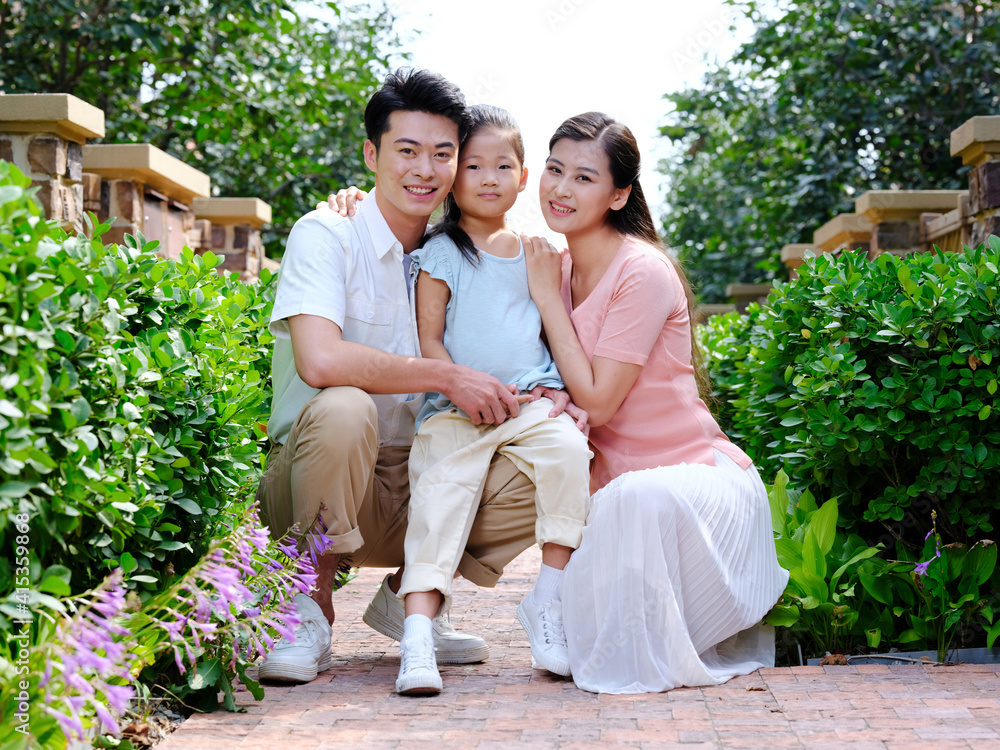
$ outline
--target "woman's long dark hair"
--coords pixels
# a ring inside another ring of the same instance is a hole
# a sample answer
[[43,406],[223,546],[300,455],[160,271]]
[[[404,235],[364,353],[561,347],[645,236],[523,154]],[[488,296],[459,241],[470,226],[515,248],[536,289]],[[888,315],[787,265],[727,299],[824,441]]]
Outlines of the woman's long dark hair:
[[561,124],[549,141],[550,152],[557,141],[564,139],[576,141],[597,141],[608,158],[613,185],[619,190],[632,186],[626,203],[621,209],[608,211],[607,223],[621,234],[637,237],[663,251],[676,270],[686,295],[690,323],[692,362],[700,396],[711,408],[713,404],[712,387],[694,331],[696,302],[689,282],[678,260],[667,250],[657,231],[639,181],[641,161],[637,142],[628,127],[601,112],[588,112],[568,119]]
[[[524,147],[520,130],[514,118],[504,109],[489,105],[475,105],[469,108],[470,124],[460,144],[459,156],[472,136],[485,129],[496,131],[508,139],[522,168],[524,163]],[[458,247],[464,258],[474,265],[478,264],[479,259],[477,249],[469,236],[459,225],[462,213],[454,198],[453,193],[449,193],[443,204],[443,216],[424,237],[420,243],[421,247],[433,237],[445,235]]]

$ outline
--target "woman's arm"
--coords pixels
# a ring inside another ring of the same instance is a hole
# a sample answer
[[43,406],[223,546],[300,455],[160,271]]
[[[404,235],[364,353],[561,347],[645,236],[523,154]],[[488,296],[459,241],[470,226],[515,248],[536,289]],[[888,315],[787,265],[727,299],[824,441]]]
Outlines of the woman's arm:
[[422,357],[453,362],[443,343],[443,337],[445,325],[446,307],[451,295],[450,289],[445,281],[431,277],[426,271],[421,270],[416,281],[416,314],[418,334]]
[[526,256],[530,293],[540,312],[553,357],[573,402],[588,413],[590,426],[601,426],[613,417],[641,372],[642,366],[598,356],[591,362],[582,348],[560,294],[561,270],[561,254],[543,238],[522,236]]

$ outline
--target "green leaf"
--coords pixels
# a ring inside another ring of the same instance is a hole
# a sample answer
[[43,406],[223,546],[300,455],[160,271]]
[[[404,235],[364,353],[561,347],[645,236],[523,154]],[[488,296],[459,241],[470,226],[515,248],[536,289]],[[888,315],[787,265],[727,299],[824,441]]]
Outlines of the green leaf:
[[187,681],[189,686],[194,690],[200,690],[217,685],[220,677],[224,677],[221,663],[219,659],[211,659],[198,663],[193,671],[188,673]]
[[832,498],[824,503],[811,517],[809,529],[814,535],[820,551],[824,557],[831,551],[835,537],[838,517],[838,507],[836,498]]
[[772,486],[768,493],[769,505],[773,531],[776,536],[783,537],[787,536],[787,518],[789,503],[787,488],[788,478],[784,471],[779,470]]
[[775,627],[789,627],[795,624],[800,619],[799,608],[793,605],[788,605],[776,604],[764,618],[764,622]]
[[827,570],[825,557],[817,541],[813,525],[806,532],[802,547],[802,567],[820,578],[825,578]]
[[858,575],[860,581],[865,590],[875,599],[879,602],[886,605],[891,605],[893,601],[892,589],[888,583],[883,578],[872,575],[860,569]]
[[61,597],[66,597],[71,595],[72,591],[67,582],[61,578],[56,576],[48,576],[39,585],[39,590],[45,592]]
[[123,572],[126,576],[137,568],[138,566],[137,562],[131,554],[127,552],[123,552],[120,557],[119,562]]
[[0,485],[0,497],[5,498],[10,498],[15,499],[23,497],[35,486],[31,483],[16,481],[10,481]]

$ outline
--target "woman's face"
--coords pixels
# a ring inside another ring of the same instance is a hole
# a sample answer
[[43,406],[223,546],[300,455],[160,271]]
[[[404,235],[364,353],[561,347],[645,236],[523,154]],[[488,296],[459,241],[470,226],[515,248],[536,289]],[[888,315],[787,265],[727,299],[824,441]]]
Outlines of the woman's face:
[[540,180],[540,200],[543,213],[550,229],[568,236],[591,232],[604,226],[609,210],[622,208],[627,199],[628,191],[614,188],[608,159],[598,141],[577,141],[564,138],[553,145]]

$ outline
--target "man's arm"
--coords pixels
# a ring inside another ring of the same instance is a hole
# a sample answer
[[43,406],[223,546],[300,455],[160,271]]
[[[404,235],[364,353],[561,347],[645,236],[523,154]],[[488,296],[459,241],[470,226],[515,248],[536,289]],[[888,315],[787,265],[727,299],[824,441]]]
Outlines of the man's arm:
[[301,314],[290,317],[288,321],[297,372],[305,383],[314,388],[350,385],[374,394],[392,394],[436,391],[445,395],[469,416],[473,424],[499,424],[507,418],[518,414],[518,401],[498,379],[474,369],[439,360],[388,353],[365,345],[343,340],[340,327],[328,319],[318,316]]

